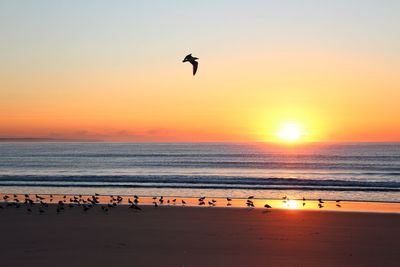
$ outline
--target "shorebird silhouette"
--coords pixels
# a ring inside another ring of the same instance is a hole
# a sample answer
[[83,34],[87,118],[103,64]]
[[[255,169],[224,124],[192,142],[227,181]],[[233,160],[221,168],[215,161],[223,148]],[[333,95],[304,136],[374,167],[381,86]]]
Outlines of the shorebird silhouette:
[[195,60],[199,60],[198,59],[197,57],[193,57],[192,54],[190,54],[186,56],[182,62],[190,62],[192,64],[193,68],[193,77],[196,74],[198,66],[198,62]]

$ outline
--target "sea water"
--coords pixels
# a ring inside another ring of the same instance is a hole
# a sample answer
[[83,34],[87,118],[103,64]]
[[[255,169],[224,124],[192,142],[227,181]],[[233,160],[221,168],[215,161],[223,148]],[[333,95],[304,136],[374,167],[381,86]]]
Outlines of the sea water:
[[94,193],[128,195],[132,194],[174,196],[245,197],[252,195],[258,198],[279,198],[283,196],[294,198],[314,198],[375,201],[400,202],[400,143],[378,143],[302,144],[282,145],[258,143],[76,143],[19,142],[21,143],[0,143],[0,193],[15,193],[90,194]]

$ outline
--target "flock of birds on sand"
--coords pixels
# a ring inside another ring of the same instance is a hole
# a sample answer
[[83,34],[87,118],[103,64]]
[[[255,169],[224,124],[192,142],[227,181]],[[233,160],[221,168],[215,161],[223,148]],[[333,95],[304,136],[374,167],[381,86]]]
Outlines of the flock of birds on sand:
[[[36,194],[31,196],[27,194],[18,196],[17,194],[3,196],[3,204],[0,204],[0,209],[11,207],[19,208],[24,207],[28,213],[33,213],[33,207],[37,207],[37,211],[41,214],[45,213],[50,203],[55,205],[55,211],[59,213],[63,212],[65,209],[80,208],[85,212],[98,206],[105,213],[114,208],[123,205],[129,209],[139,211],[143,211],[139,204],[141,200],[139,196],[135,195],[133,197],[109,196],[108,202],[100,202],[100,197],[104,197],[107,198],[107,196],[101,196],[96,193],[94,195],[85,197],[81,195],[63,196],[58,196],[59,201],[54,201],[53,195],[48,195],[47,198]],[[162,205],[187,205],[187,202],[183,199],[170,198],[166,199],[162,196],[152,198],[152,203],[156,209],[157,208]],[[217,200],[213,199],[206,199],[206,197],[200,197],[198,200],[198,206],[208,206],[212,207],[217,205]],[[245,201],[245,205],[249,208],[255,208],[254,196],[249,196]],[[232,206],[232,198],[226,197],[226,206]],[[325,203],[322,199],[318,199],[318,207],[323,208]],[[289,203],[290,199],[286,196],[281,198],[284,204]],[[267,203],[262,206],[267,209],[271,209],[273,207]],[[336,200],[336,205],[339,209],[341,207],[340,200]],[[306,199],[303,197],[302,207],[306,207]],[[124,201],[128,201],[125,204]]]

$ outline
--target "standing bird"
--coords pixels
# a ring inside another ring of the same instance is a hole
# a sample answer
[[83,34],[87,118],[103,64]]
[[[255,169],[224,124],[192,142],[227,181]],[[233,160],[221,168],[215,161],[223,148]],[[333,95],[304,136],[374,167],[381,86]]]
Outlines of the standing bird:
[[190,62],[192,64],[193,68],[193,75],[195,75],[197,71],[198,66],[198,62],[195,60],[199,60],[198,59],[197,57],[193,57],[192,54],[190,54],[186,56],[182,62]]

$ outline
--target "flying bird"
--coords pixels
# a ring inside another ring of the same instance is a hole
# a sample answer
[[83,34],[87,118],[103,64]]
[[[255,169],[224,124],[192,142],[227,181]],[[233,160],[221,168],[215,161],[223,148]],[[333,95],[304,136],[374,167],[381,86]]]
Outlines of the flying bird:
[[198,66],[198,62],[195,60],[199,60],[198,59],[197,57],[193,57],[192,54],[190,54],[186,56],[182,62],[190,62],[192,64],[193,68],[193,75],[195,75],[197,71]]

